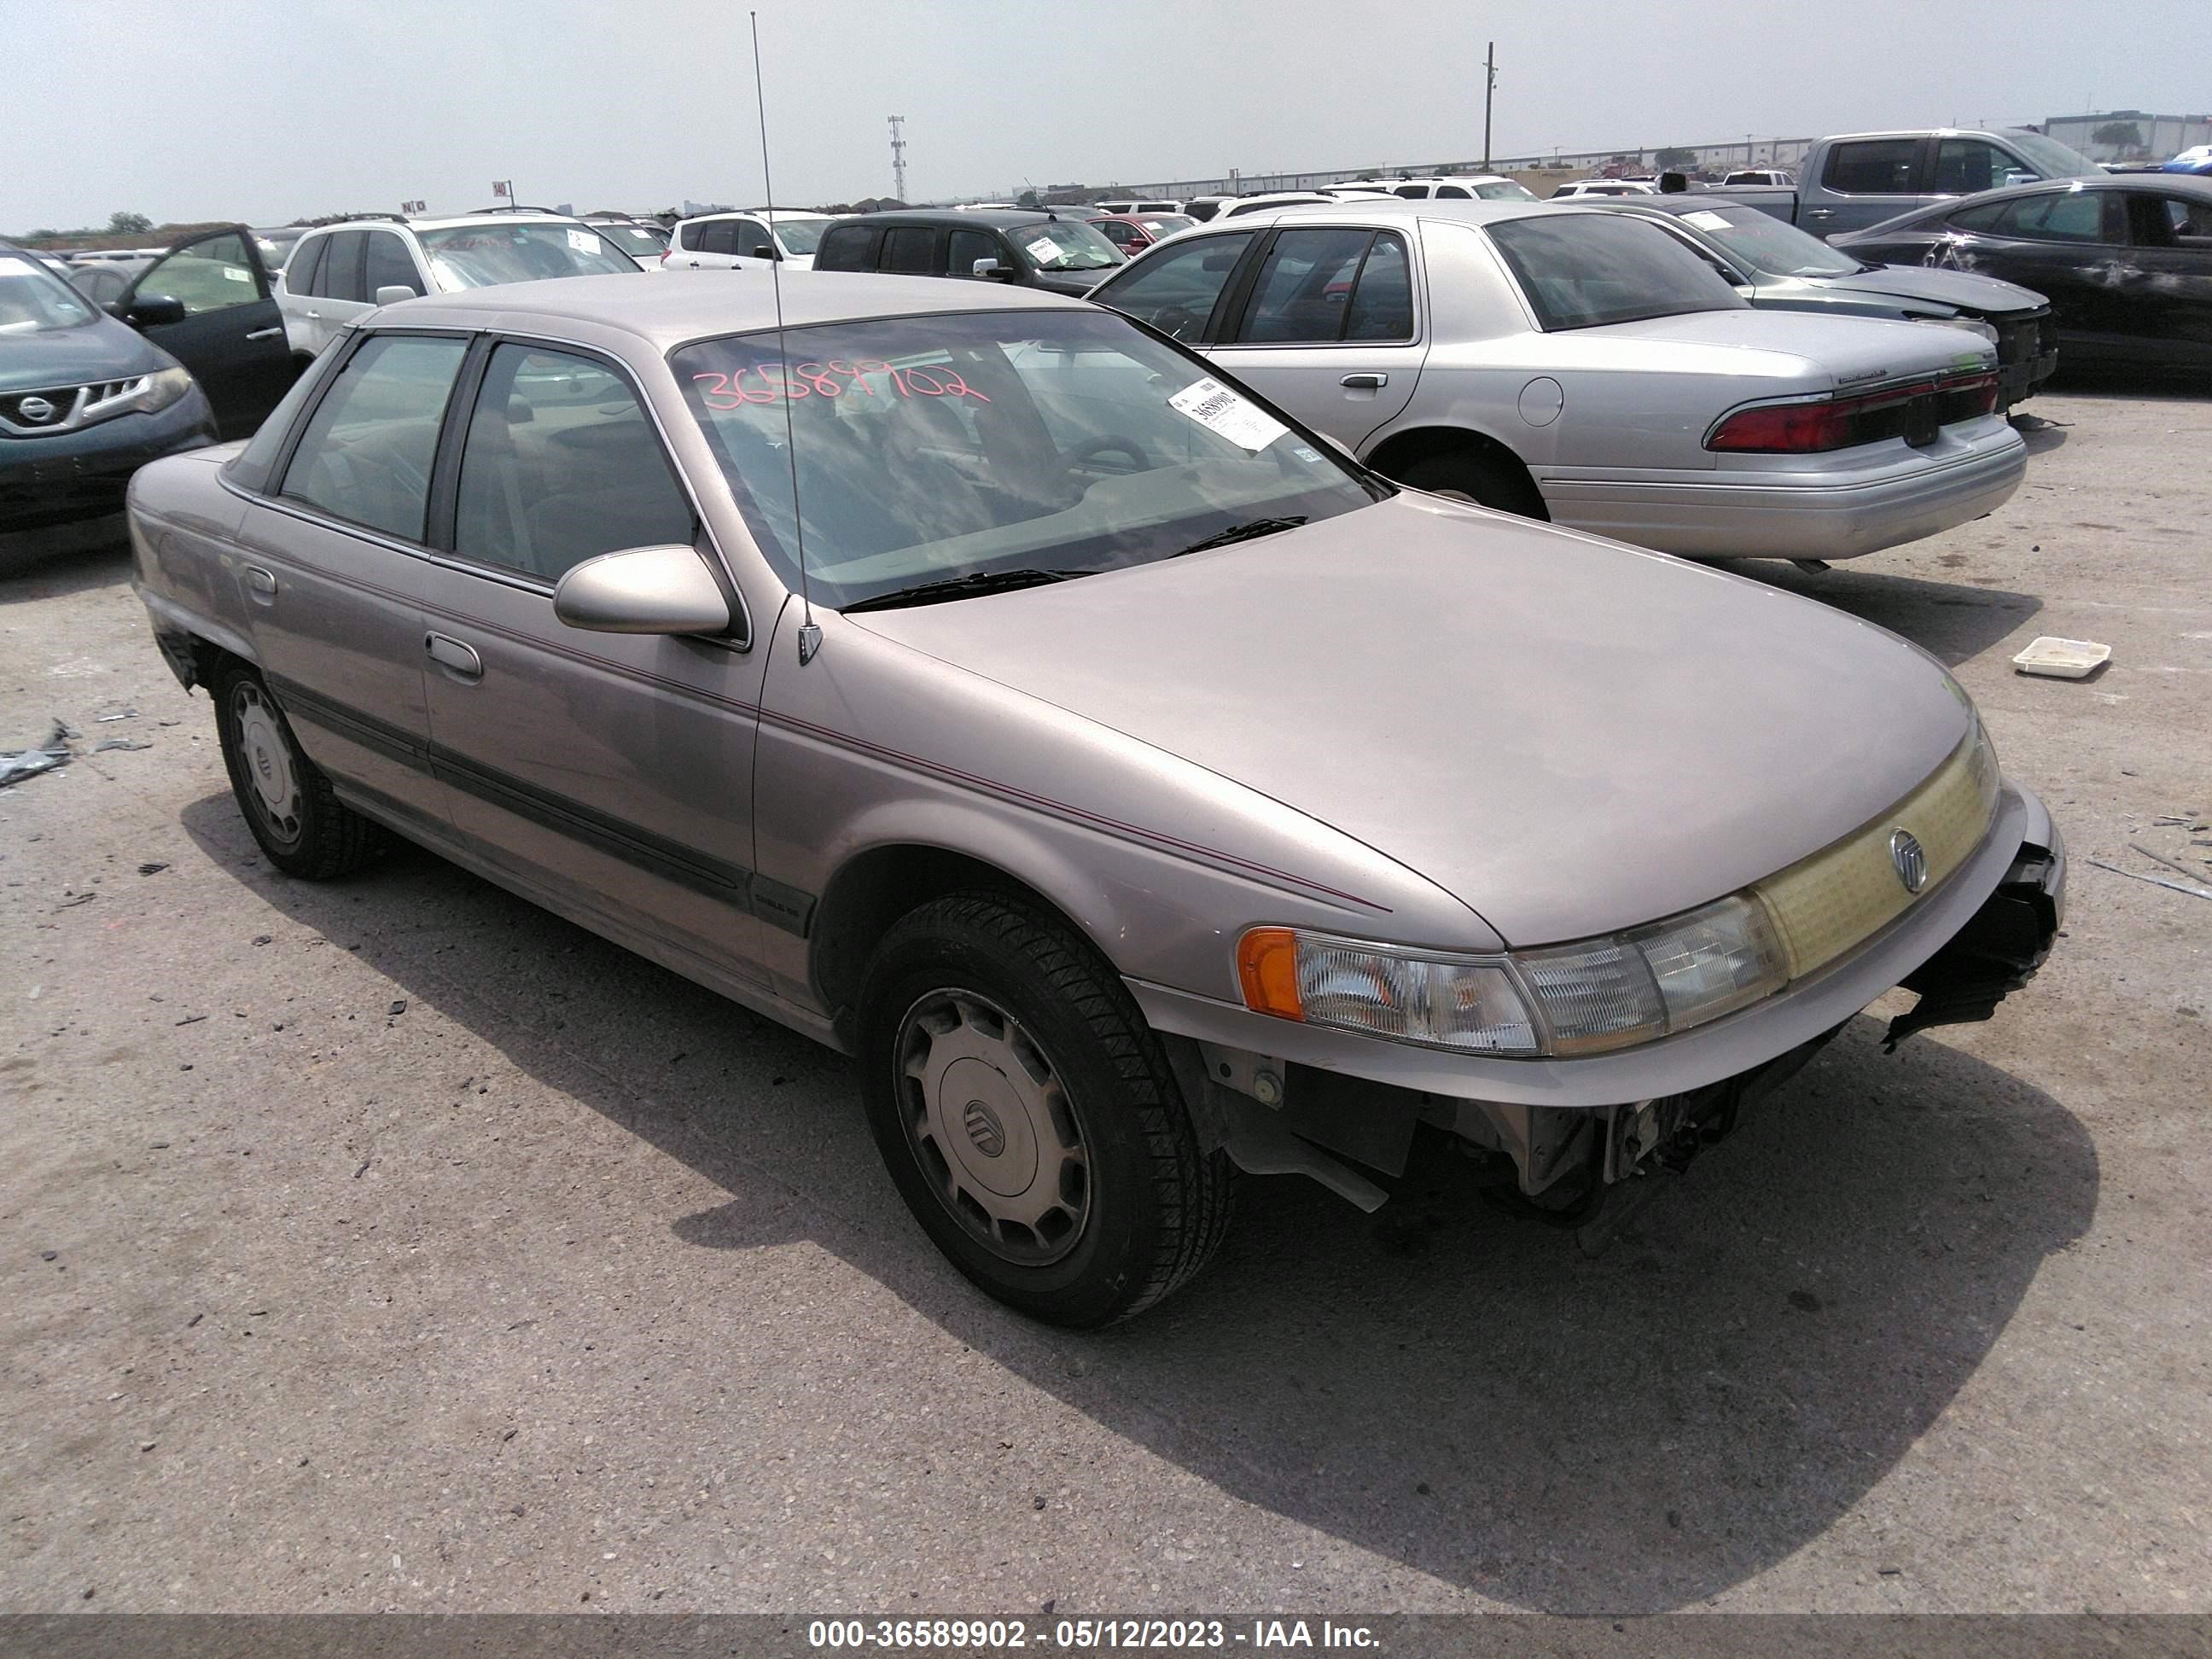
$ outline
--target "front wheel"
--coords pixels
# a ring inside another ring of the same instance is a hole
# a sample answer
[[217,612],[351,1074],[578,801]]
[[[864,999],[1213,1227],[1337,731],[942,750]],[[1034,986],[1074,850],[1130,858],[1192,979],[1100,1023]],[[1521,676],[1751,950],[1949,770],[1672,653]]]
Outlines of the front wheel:
[[1012,898],[975,891],[925,904],[892,927],[871,966],[860,1002],[860,1055],[871,1128],[902,1196],[932,1240],[973,1282],[1010,1307],[1054,1325],[1095,1327],[1131,1316],[1165,1297],[1198,1272],[1218,1246],[1231,1212],[1234,1170],[1221,1151],[1202,1152],[1165,1057],[1111,969],[1060,922]]

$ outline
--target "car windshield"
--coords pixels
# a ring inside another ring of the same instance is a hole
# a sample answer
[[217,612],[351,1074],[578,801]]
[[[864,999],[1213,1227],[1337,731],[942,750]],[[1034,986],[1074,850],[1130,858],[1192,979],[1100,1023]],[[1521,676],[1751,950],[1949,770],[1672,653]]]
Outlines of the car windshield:
[[1519,217],[1487,228],[1545,331],[1553,331],[1706,311],[1745,308],[1747,302],[1699,256],[1659,228],[1607,212],[1583,215]]
[[638,264],[595,230],[580,223],[503,222],[422,231],[418,236],[440,287],[450,290],[571,276],[640,272]]
[[1160,240],[1194,227],[1197,222],[1185,216],[1176,215],[1145,217],[1139,221],[1145,230],[1155,240]]
[[2064,143],[2041,133],[2008,132],[2003,137],[2024,153],[2044,178],[2101,177],[2106,170]]
[[776,240],[787,254],[795,257],[811,257],[817,251],[822,236],[834,221],[829,216],[787,218],[779,216],[773,222],[772,228]]
[[1804,276],[1850,274],[1864,269],[1863,262],[1832,247],[1812,235],[1754,208],[1698,209],[1678,216],[1684,223],[1704,233],[1711,240],[1751,270],[1771,275]]
[[640,225],[609,222],[594,222],[592,228],[635,258],[656,258],[667,246],[665,234]]
[[93,320],[96,313],[70,286],[37,262],[12,252],[0,252],[0,335],[23,335],[49,332],[82,325]]
[[840,609],[943,580],[1084,574],[1170,558],[1225,532],[1247,533],[1353,512],[1382,494],[1329,450],[1211,374],[1207,366],[1110,313],[1023,310],[834,324],[789,331],[787,371],[773,333],[732,337],[682,347],[670,356],[678,382],[761,546],[791,588],[799,587],[793,502],[795,471],[809,586],[815,598]]
[[1047,271],[1080,270],[1103,269],[1124,263],[1123,255],[1106,238],[1085,222],[1061,220],[1007,228],[1006,233],[1037,270]]
[[1510,180],[1497,180],[1475,185],[1473,188],[1476,198],[1490,200],[1536,201],[1538,198],[1519,183]]

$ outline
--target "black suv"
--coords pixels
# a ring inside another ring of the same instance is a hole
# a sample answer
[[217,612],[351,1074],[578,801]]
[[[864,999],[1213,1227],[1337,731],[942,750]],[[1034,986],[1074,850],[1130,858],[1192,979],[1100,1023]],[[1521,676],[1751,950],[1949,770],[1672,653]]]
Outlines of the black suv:
[[1113,270],[1126,263],[1121,252],[1085,222],[1086,213],[1001,210],[884,212],[836,222],[823,234],[813,264],[817,271],[861,271],[1003,281],[1078,297],[1085,296]]

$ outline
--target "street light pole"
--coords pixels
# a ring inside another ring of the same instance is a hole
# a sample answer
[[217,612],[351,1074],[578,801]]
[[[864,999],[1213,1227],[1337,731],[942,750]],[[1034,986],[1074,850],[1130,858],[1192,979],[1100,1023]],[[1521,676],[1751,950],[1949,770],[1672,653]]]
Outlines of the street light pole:
[[1492,160],[1492,112],[1497,75],[1495,58],[1495,44],[1492,40],[1488,45],[1486,64],[1486,84],[1483,169],[1486,173],[1490,170]]

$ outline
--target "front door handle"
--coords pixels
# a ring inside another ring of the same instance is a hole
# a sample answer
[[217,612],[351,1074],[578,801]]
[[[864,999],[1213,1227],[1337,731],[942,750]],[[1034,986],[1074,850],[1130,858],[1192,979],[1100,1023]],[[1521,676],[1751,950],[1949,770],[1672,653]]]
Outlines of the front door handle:
[[425,645],[430,658],[452,677],[472,683],[482,678],[483,666],[480,658],[475,650],[462,641],[433,631],[426,635]]
[[1363,372],[1346,374],[1340,379],[1340,385],[1346,388],[1358,389],[1380,389],[1387,385],[1389,378],[1387,373]]
[[1806,217],[1816,219],[1826,219],[1834,216],[1834,210],[1825,208],[1816,208],[1807,210]]
[[244,337],[248,341],[258,341],[279,337],[283,331],[281,325],[249,332]]

